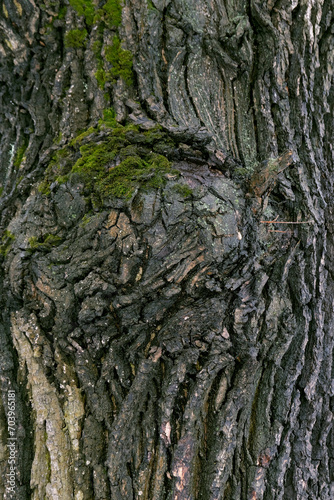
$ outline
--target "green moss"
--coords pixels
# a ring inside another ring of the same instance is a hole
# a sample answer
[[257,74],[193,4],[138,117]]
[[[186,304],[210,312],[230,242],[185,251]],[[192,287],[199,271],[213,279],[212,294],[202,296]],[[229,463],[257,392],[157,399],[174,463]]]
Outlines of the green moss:
[[15,235],[10,232],[9,230],[5,230],[1,240],[0,251],[0,255],[5,256],[7,255],[10,250],[12,244],[15,239]]
[[80,148],[81,157],[76,162],[71,171],[66,177],[58,177],[56,181],[61,182],[65,180],[79,180],[84,183],[86,190],[102,199],[109,197],[129,198],[137,186],[146,189],[163,187],[166,182],[165,174],[172,171],[170,163],[166,157],[150,152],[148,148],[144,154],[138,154],[136,145],[130,144],[127,139],[127,133],[142,135],[132,126],[125,127],[119,126],[112,133],[110,138],[102,144],[90,143]]
[[103,119],[99,121],[99,126],[105,125],[106,127],[115,128],[119,125],[116,120],[116,114],[115,110],[111,107],[110,108],[103,110]]
[[43,238],[38,238],[34,236],[30,238],[29,238],[28,242],[29,240],[30,251],[45,250],[51,250],[53,246],[57,246],[62,242],[62,238],[56,235],[48,234],[41,237]]
[[58,176],[56,180],[58,184],[62,184],[66,183],[69,179],[69,175],[67,174],[63,175]]
[[129,157],[134,156],[140,156],[138,150],[137,146],[134,144],[130,144],[121,150],[119,156],[121,160],[123,160]]
[[110,28],[116,28],[120,26],[122,18],[122,4],[121,0],[107,0],[105,4],[100,8],[95,11],[94,5],[92,0],[69,0],[70,4],[76,11],[80,16],[84,16],[87,25],[97,24],[103,21],[106,26]]
[[16,185],[17,187],[24,178],[24,176],[22,175],[20,176],[19,176],[16,182]]
[[158,11],[154,5],[153,4],[152,0],[148,0],[147,3],[148,9],[154,11],[158,12]]
[[106,74],[104,70],[104,69],[101,68],[96,71],[95,76],[96,79],[99,87],[100,87],[103,91],[107,80],[106,79]]
[[50,234],[46,236],[44,240],[44,244],[51,246],[56,246],[60,244],[62,240],[62,238],[56,235],[54,235]]
[[106,47],[105,52],[105,56],[107,61],[111,63],[112,67],[106,74],[106,79],[112,83],[114,83],[120,76],[126,84],[130,86],[133,82],[133,78],[132,61],[133,57],[131,52],[122,48],[120,39],[115,35],[111,46]]
[[48,182],[45,178],[38,186],[38,188],[37,188],[40,193],[46,196],[49,196],[51,193],[50,186],[50,182]]
[[85,131],[79,133],[74,139],[70,141],[69,145],[72,146],[74,146],[81,143],[84,138],[92,134],[93,133],[98,131],[96,128],[92,127],[91,127]]
[[56,152],[53,156],[47,168],[45,173],[45,177],[38,187],[38,191],[45,196],[49,196],[51,192],[50,189],[51,184],[61,175],[66,175],[71,170],[72,164],[71,156],[70,152],[68,148],[64,147]]
[[[179,174],[171,169],[171,165],[166,156],[156,153],[155,149],[161,144],[171,141],[171,147],[175,147],[174,143],[160,127],[142,133],[137,126],[130,124],[124,126],[116,122],[114,108],[110,108],[105,110],[100,124],[112,129],[106,139],[97,143],[94,135],[99,129],[91,128],[83,132],[69,143],[68,147],[60,150],[54,155],[47,169],[45,178],[39,186],[39,191],[46,195],[50,195],[50,186],[52,182],[62,183],[67,182],[80,182],[84,184],[85,195],[89,197],[94,207],[101,207],[104,199],[110,197],[129,198],[136,188],[146,189],[159,188],[164,186],[167,180],[166,173]],[[179,191],[182,196],[187,197],[191,195],[191,188],[179,184]],[[82,140],[92,134],[91,141],[82,145]],[[81,157],[73,162],[79,153]]]
[[22,144],[18,149],[17,149],[14,160],[13,164],[15,167],[19,167],[24,157],[24,154],[27,148],[28,144],[28,141],[25,137]]
[[[105,4],[95,12],[94,23],[97,24],[100,39],[93,43],[92,49],[97,60],[97,70],[95,74],[99,87],[104,90],[106,83],[114,84],[120,77],[129,87],[133,82],[133,57],[131,52],[122,48],[118,33],[118,28],[121,24],[122,18],[122,0],[107,0]],[[110,67],[108,69],[105,65],[101,54],[103,46],[103,32],[106,27],[117,33],[113,36],[112,44],[105,47],[105,58]]]
[[62,139],[62,132],[59,132],[58,136],[53,140],[54,144],[58,144],[56,145],[60,144],[60,143]]
[[63,20],[65,17],[67,12],[67,8],[68,7],[64,6],[59,9],[58,18],[59,20]]
[[193,193],[193,190],[187,185],[178,183],[174,185],[172,189],[177,193],[183,197],[186,198],[190,197]]
[[92,0],[69,0],[69,2],[71,6],[80,16],[84,16],[86,24],[88,25],[92,25],[94,21],[95,10],[94,7]]
[[101,40],[96,40],[92,45],[92,50],[95,56],[98,60],[102,60],[101,53],[102,47],[103,45]]
[[81,147],[80,150],[82,156],[75,164],[71,170],[71,174],[78,174],[80,178],[85,184],[86,187],[91,191],[93,189],[96,179],[105,172],[104,167],[106,165],[114,160],[116,153],[112,144],[108,143],[97,144],[93,143]]
[[30,237],[28,241],[29,243],[30,249],[34,249],[33,250],[37,249],[40,244],[39,242],[38,244],[38,240],[37,237]]
[[93,214],[91,213],[86,213],[83,217],[81,221],[81,226],[84,227],[90,222],[93,216]]
[[109,28],[116,28],[120,26],[122,19],[122,8],[120,0],[108,0],[102,8],[98,10],[95,20],[103,20]]
[[107,197],[130,198],[135,189],[138,185],[144,189],[160,188],[164,186],[167,180],[165,174],[172,171],[170,163],[165,157],[153,153],[145,161],[138,156],[129,156],[117,166],[109,170],[108,174],[102,176],[97,179],[96,188],[102,199]]
[[86,29],[80,30],[82,29],[73,29],[68,32],[65,36],[65,47],[74,48],[80,48],[85,47],[86,43],[87,31]]
[[[157,125],[157,126],[151,129],[146,131],[142,134],[138,138],[142,143],[147,145],[152,146],[159,144],[164,143],[169,140],[167,135],[163,130],[161,126]],[[173,144],[171,140],[170,139],[170,143]]]
[[131,140],[129,136],[129,134],[135,134],[139,135],[140,134],[138,126],[133,124],[134,123],[130,123],[125,126],[122,126],[117,128],[112,132],[113,136],[118,136],[123,138],[127,138]]

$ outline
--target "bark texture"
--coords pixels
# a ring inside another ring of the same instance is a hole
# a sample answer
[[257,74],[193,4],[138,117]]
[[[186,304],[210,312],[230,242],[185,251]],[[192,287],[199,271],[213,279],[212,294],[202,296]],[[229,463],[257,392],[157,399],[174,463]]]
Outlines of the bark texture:
[[[329,500],[334,497],[333,371],[334,230],[333,187],[334,77],[334,6],[332,0],[152,0],[64,1],[2,0],[0,16],[0,123],[1,241],[0,422],[0,494],[1,498],[64,500],[129,500]],[[10,389],[16,390],[17,457],[16,497],[5,491],[8,468],[7,394]],[[121,185],[106,182],[125,163],[135,170]]]

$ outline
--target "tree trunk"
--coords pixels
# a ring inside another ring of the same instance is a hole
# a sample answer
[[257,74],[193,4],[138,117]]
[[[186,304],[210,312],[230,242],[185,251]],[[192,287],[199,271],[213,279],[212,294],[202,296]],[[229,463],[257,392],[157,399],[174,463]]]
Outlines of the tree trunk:
[[266,500],[329,500],[334,497],[333,368],[334,230],[333,220],[334,2],[319,0],[123,0],[72,0],[64,1],[2,0],[0,17],[1,95],[1,290],[2,319],[0,337],[1,402],[0,411],[0,497],[21,499]]

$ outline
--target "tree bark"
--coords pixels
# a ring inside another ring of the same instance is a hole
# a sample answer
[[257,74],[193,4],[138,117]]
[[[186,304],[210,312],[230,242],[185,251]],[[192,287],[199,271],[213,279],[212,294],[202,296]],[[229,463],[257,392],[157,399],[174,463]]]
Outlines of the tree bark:
[[[1,225],[2,235],[0,364],[1,380],[0,427],[0,497],[21,499],[272,500],[329,500],[334,497],[333,366],[334,235],[333,214],[334,2],[319,0],[152,0],[64,1],[2,0],[0,17],[1,97],[0,143]],[[9,490],[10,456],[10,391],[14,391],[15,494]],[[113,177],[125,165],[130,165],[133,176]]]

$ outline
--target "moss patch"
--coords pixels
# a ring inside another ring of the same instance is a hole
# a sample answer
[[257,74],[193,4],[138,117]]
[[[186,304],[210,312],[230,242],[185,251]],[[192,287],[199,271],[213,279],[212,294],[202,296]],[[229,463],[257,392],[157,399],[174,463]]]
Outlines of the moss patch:
[[54,246],[58,246],[62,241],[62,238],[56,235],[48,234],[46,235],[45,235],[41,238],[33,237],[29,238],[29,249],[33,252],[39,250],[46,250],[44,251],[51,250]]
[[122,18],[122,6],[120,0],[108,0],[103,7],[97,10],[94,21],[96,22],[103,21],[107,27],[112,28],[116,28],[120,26]]
[[95,73],[95,77],[97,81],[99,87],[103,90],[105,86],[107,80],[106,79],[106,74],[103,68],[99,68]]
[[144,160],[137,156],[130,156],[124,160],[121,164],[109,170],[108,174],[98,178],[96,185],[97,190],[103,200],[107,197],[130,198],[134,190],[137,185],[144,189],[160,188],[164,186],[167,180],[165,174],[172,171],[170,163],[165,157],[153,153]]
[[[49,196],[51,192],[51,184],[55,182],[59,184],[65,182],[80,183],[84,185],[84,194],[90,201],[93,207],[101,208],[104,199],[111,197],[130,198],[136,188],[145,189],[151,189],[163,187],[167,180],[166,174],[180,175],[177,171],[173,170],[164,152],[175,151],[177,145],[163,129],[159,126],[144,132],[140,131],[138,127],[132,124],[124,126],[116,122],[114,108],[110,108],[105,110],[97,128],[92,127],[82,132],[66,146],[55,153],[46,170],[44,180],[39,184],[38,189],[42,194]],[[191,195],[192,191],[189,187],[180,184],[176,189],[185,198]],[[101,130],[105,132],[101,141]]]
[[193,193],[193,191],[189,186],[185,184],[180,184],[178,183],[174,185],[172,189],[177,193],[183,197],[185,198],[189,198]]
[[105,126],[110,128],[114,128],[118,127],[118,124],[116,120],[116,113],[114,109],[113,108],[110,108],[103,110],[103,119],[99,121],[99,126]]
[[24,157],[24,154],[27,148],[28,144],[28,139],[26,138],[24,138],[23,142],[16,152],[13,164],[15,167],[19,167]]
[[94,7],[92,0],[69,0],[69,2],[71,6],[80,16],[84,16],[86,24],[88,25],[92,25],[94,21],[95,10]]
[[53,143],[58,145],[58,143],[59,145],[62,139],[62,132],[59,132],[58,136],[54,138]]
[[38,191],[42,194],[46,196],[49,196],[51,193],[50,187],[50,183],[48,180],[44,179],[38,186]]
[[105,47],[105,59],[112,66],[106,71],[103,67],[102,57],[99,61],[99,67],[95,74],[98,84],[101,89],[104,89],[106,83],[114,84],[120,78],[130,87],[133,83],[133,56],[131,52],[122,48],[120,40],[116,34],[113,39],[112,45]]
[[86,29],[73,29],[68,32],[65,36],[65,47],[72,48],[80,48],[85,47],[86,43],[87,31]]
[[[170,163],[166,157],[153,153],[144,154],[143,157],[136,153],[136,148],[131,148],[131,145],[126,146],[126,141],[119,133],[119,138],[116,133],[108,142],[99,145],[94,143],[80,147],[81,158],[76,162],[67,178],[68,180],[75,179],[79,180],[83,182],[87,190],[99,196],[102,200],[109,197],[129,198],[137,185],[143,188],[158,188],[164,186],[166,181],[164,174],[171,171]],[[65,180],[61,177],[60,181]]]
[[10,232],[9,230],[5,230],[1,240],[0,251],[0,255],[5,256],[7,255],[10,250],[11,246],[15,239],[15,235]]
[[92,212],[88,212],[90,213],[86,213],[83,217],[80,224],[82,228],[83,227],[84,227],[92,220],[93,214]]
[[[136,188],[145,189],[154,189],[162,187],[166,184],[167,180],[166,174],[171,173],[178,176],[178,171],[173,170],[167,157],[159,153],[162,145],[170,140],[167,135],[160,127],[141,133],[138,128],[131,124],[123,126],[115,122],[114,110],[111,108],[105,111],[102,122],[107,128],[117,124],[102,141],[97,129],[91,128],[81,134],[66,147],[58,151],[52,159],[46,171],[46,175],[39,187],[40,192],[49,195],[51,182],[63,183],[68,182],[84,184],[84,194],[89,197],[93,206],[101,206],[103,200],[111,197],[130,198]],[[192,190],[186,186],[179,185],[180,193],[185,197],[190,196]]]
[[[113,85],[120,78],[129,86],[133,84],[133,56],[131,52],[122,47],[122,43],[119,37],[119,27],[122,21],[122,14],[123,0],[107,0],[103,5],[95,10],[94,15],[94,23],[97,27],[98,40],[95,40],[92,46],[93,52],[96,58],[97,66],[97,70],[95,76],[99,87],[104,90],[107,83]],[[86,15],[82,5],[82,0],[70,0],[71,5],[82,15]],[[105,29],[112,30],[114,34],[111,44],[104,45],[103,40],[105,39],[104,34]],[[103,52],[104,47],[104,56],[102,56]],[[93,4],[90,3],[94,9]]]
[[102,22],[109,28],[116,28],[121,25],[122,15],[122,0],[107,0],[105,4],[102,7],[95,10],[94,5],[92,0],[69,0],[69,2],[72,7],[80,16],[84,16],[86,24],[89,25]]
[[80,144],[83,140],[84,139],[90,135],[98,131],[99,130],[93,127],[91,127],[85,131],[79,133],[69,144],[71,146],[75,146],[78,144]]
[[105,52],[106,60],[112,64],[112,68],[108,71],[107,76],[112,81],[116,81],[118,77],[122,78],[127,85],[131,85],[133,81],[132,61],[133,57],[131,52],[122,48],[121,46],[121,42],[118,36],[114,36],[112,45],[105,48]]
[[153,4],[152,0],[148,0],[147,3],[148,9],[152,11],[158,12],[158,11],[154,5]]
[[73,164],[71,153],[68,147],[64,147],[56,152],[53,156],[47,168],[45,173],[45,177],[42,181],[38,186],[38,191],[45,196],[49,196],[51,192],[50,189],[51,184],[61,175],[65,175],[70,171]]
[[58,18],[59,20],[63,20],[65,17],[67,12],[67,8],[68,7],[64,6],[59,9]]

